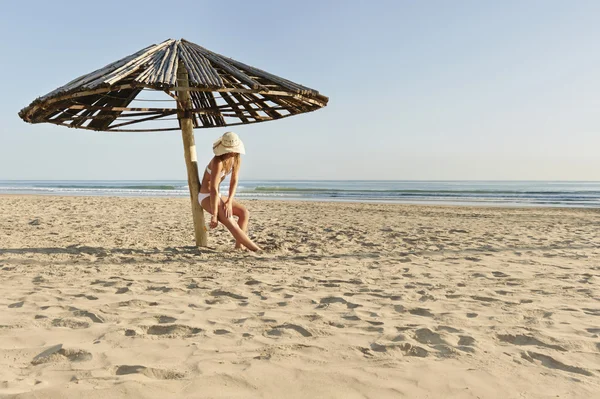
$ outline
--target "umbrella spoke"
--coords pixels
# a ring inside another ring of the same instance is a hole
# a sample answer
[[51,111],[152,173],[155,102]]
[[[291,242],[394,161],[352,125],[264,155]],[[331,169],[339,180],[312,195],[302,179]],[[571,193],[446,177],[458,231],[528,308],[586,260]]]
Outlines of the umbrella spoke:
[[[126,107],[139,93],[142,89],[131,89],[129,90],[122,90],[114,96],[118,98],[110,97],[103,107],[117,106]],[[122,112],[118,112],[113,114],[108,111],[101,111],[96,115],[99,117],[105,115],[110,115],[112,118],[93,120],[87,126],[100,130],[106,130],[109,126]]]
[[[225,92],[221,93],[223,99],[224,99],[231,108],[238,118],[244,123],[250,123],[248,119],[238,107],[238,106],[233,98],[231,98],[230,94]],[[230,125],[229,123],[228,126]]]
[[271,118],[276,119],[278,119],[282,117],[282,115],[274,109],[265,103],[265,101],[261,99],[256,95],[251,93],[245,93],[247,94],[242,94],[242,96],[248,99],[253,100],[255,104],[256,103],[261,106],[261,110],[268,114]]
[[154,120],[168,116],[176,114],[178,112],[175,110],[173,111],[160,114],[140,119],[130,121],[112,125],[108,128],[111,130],[114,128],[120,127],[132,124],[139,123],[147,121]]
[[[211,109],[219,110],[219,112],[221,112],[218,105],[217,104],[216,99],[213,93],[214,92],[204,92],[204,94],[207,98],[211,107]],[[226,124],[222,114],[218,115],[213,115],[213,119],[214,119],[217,126],[225,126]]]
[[[195,92],[190,92],[191,99],[194,106],[194,108],[200,109],[204,109],[203,110],[207,108],[202,98],[200,98],[199,93]],[[198,117],[202,122],[203,127],[204,126],[210,126],[211,122],[209,116],[205,114],[201,114],[195,113],[193,114]]]

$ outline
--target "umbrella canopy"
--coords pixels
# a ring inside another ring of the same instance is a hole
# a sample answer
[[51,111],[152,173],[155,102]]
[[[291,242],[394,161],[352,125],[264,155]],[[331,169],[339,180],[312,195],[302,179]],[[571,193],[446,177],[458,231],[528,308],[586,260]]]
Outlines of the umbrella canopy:
[[[150,46],[118,61],[78,78],[32,102],[29,106],[20,111],[19,115],[25,122],[36,123],[46,122],[69,127],[100,131],[158,131],[181,130],[176,113],[182,106],[177,93],[189,92],[191,104],[186,107],[194,128],[222,127],[267,121],[316,110],[327,105],[328,99],[317,91],[216,53],[183,39],[179,40],[169,39],[159,44]],[[141,98],[149,91],[164,93],[167,101]],[[188,82],[182,83],[177,77],[183,66],[187,72]],[[162,101],[160,106],[147,106],[149,101]],[[162,122],[160,127],[152,127],[152,122]]]

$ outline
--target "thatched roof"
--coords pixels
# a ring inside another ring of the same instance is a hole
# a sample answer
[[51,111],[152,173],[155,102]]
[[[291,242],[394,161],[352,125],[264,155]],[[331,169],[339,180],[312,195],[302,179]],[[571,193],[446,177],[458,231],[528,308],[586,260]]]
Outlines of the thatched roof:
[[[37,99],[18,113],[25,122],[36,123],[47,122],[65,126],[94,130],[119,131],[152,131],[179,130],[177,119],[177,92],[182,89],[191,92],[193,126],[197,128],[219,127],[258,122],[281,118],[318,109],[327,105],[328,99],[317,91],[216,53],[183,39],[179,40],[170,39],[157,45],[153,45],[95,71],[80,77]],[[189,89],[178,85],[178,71],[182,65],[186,68],[189,79]],[[158,90],[165,95],[165,100],[146,100],[137,94]],[[158,101],[167,102],[169,106],[158,108],[150,106],[145,101]],[[160,127],[153,128],[152,122],[162,122]]]

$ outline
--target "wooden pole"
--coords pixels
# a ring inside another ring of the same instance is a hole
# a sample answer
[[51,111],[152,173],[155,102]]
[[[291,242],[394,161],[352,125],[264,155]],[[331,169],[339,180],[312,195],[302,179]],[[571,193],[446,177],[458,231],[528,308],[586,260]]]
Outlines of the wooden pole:
[[[189,91],[183,90],[178,92],[178,117],[182,133],[184,149],[184,153],[188,176],[188,184],[190,192],[196,245],[200,247],[207,247],[207,233],[205,227],[204,214],[203,209],[198,201],[198,196],[200,185],[197,161],[197,157],[193,132],[192,116],[190,110],[192,107]],[[178,65],[177,75],[178,87],[188,88],[189,84],[187,70],[181,60]]]

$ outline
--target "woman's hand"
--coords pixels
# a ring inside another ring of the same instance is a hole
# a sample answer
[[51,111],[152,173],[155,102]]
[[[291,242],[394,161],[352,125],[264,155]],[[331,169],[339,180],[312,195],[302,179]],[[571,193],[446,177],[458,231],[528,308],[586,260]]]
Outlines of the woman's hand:
[[231,218],[233,214],[232,211],[232,203],[229,198],[224,204],[225,210],[225,214],[226,218]]
[[218,225],[218,217],[216,215],[212,215],[210,223],[210,228],[213,229],[217,227]]

